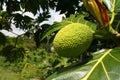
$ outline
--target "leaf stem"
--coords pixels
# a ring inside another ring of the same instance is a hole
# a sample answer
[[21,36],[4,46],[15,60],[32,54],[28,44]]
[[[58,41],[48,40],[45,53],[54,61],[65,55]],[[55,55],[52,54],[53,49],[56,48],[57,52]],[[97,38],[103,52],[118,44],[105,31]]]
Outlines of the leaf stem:
[[112,25],[109,25],[109,30],[108,31],[112,34],[117,34],[117,31],[114,29],[113,29]]
[[114,0],[112,6],[112,15],[111,19],[109,23],[111,25],[113,23],[115,16],[115,11],[114,13],[115,9],[115,6],[116,0]]
[[116,34],[117,31],[114,29],[113,30],[112,24],[114,20],[115,16],[115,6],[116,0],[113,0],[112,9],[112,15],[111,19],[109,23],[109,32],[113,34]]

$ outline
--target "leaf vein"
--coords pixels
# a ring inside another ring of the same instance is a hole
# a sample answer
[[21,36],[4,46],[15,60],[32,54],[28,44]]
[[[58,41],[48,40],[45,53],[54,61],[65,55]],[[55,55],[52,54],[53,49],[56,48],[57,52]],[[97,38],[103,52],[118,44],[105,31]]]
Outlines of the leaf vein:
[[115,57],[111,54],[109,54],[110,56],[111,57],[116,60],[116,61],[120,63],[120,60]]
[[105,53],[100,59],[99,58],[97,62],[91,69],[88,73],[82,80],[87,80],[92,73],[98,65],[104,58],[105,57],[113,50],[111,49],[110,49],[106,52]]
[[104,64],[102,60],[101,62],[102,66],[104,71],[107,78],[107,80],[110,80],[109,76],[106,69]]

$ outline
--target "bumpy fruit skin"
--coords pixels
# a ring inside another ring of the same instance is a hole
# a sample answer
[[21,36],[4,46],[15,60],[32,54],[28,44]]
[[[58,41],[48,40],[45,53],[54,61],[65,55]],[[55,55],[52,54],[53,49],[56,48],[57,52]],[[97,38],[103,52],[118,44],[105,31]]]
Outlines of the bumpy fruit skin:
[[71,24],[70,24],[61,29],[56,35],[54,39],[53,43],[55,50],[60,56],[67,57],[76,57],[78,56],[87,50],[91,43],[93,39],[93,32],[87,25],[78,23],[73,23]]

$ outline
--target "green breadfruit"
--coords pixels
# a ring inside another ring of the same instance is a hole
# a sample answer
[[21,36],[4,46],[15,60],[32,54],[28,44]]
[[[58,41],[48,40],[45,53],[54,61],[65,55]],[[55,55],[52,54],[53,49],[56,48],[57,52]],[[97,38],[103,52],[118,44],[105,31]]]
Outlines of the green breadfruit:
[[78,23],[73,23],[71,24],[70,24],[61,29],[56,35],[54,39],[53,43],[55,50],[60,56],[67,57],[76,57],[83,53],[84,52],[88,49],[93,39],[93,33],[92,29],[90,29],[87,25]]

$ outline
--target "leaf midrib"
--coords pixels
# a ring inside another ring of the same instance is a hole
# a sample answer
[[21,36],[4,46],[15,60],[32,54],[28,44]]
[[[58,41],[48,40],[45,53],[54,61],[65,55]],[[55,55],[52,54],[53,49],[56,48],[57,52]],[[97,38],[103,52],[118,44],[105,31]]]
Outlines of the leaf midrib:
[[102,60],[113,50],[111,49],[110,49],[106,52],[105,53],[100,59],[99,58],[97,62],[88,73],[82,80],[87,80],[92,73],[98,65],[98,64],[102,62]]

